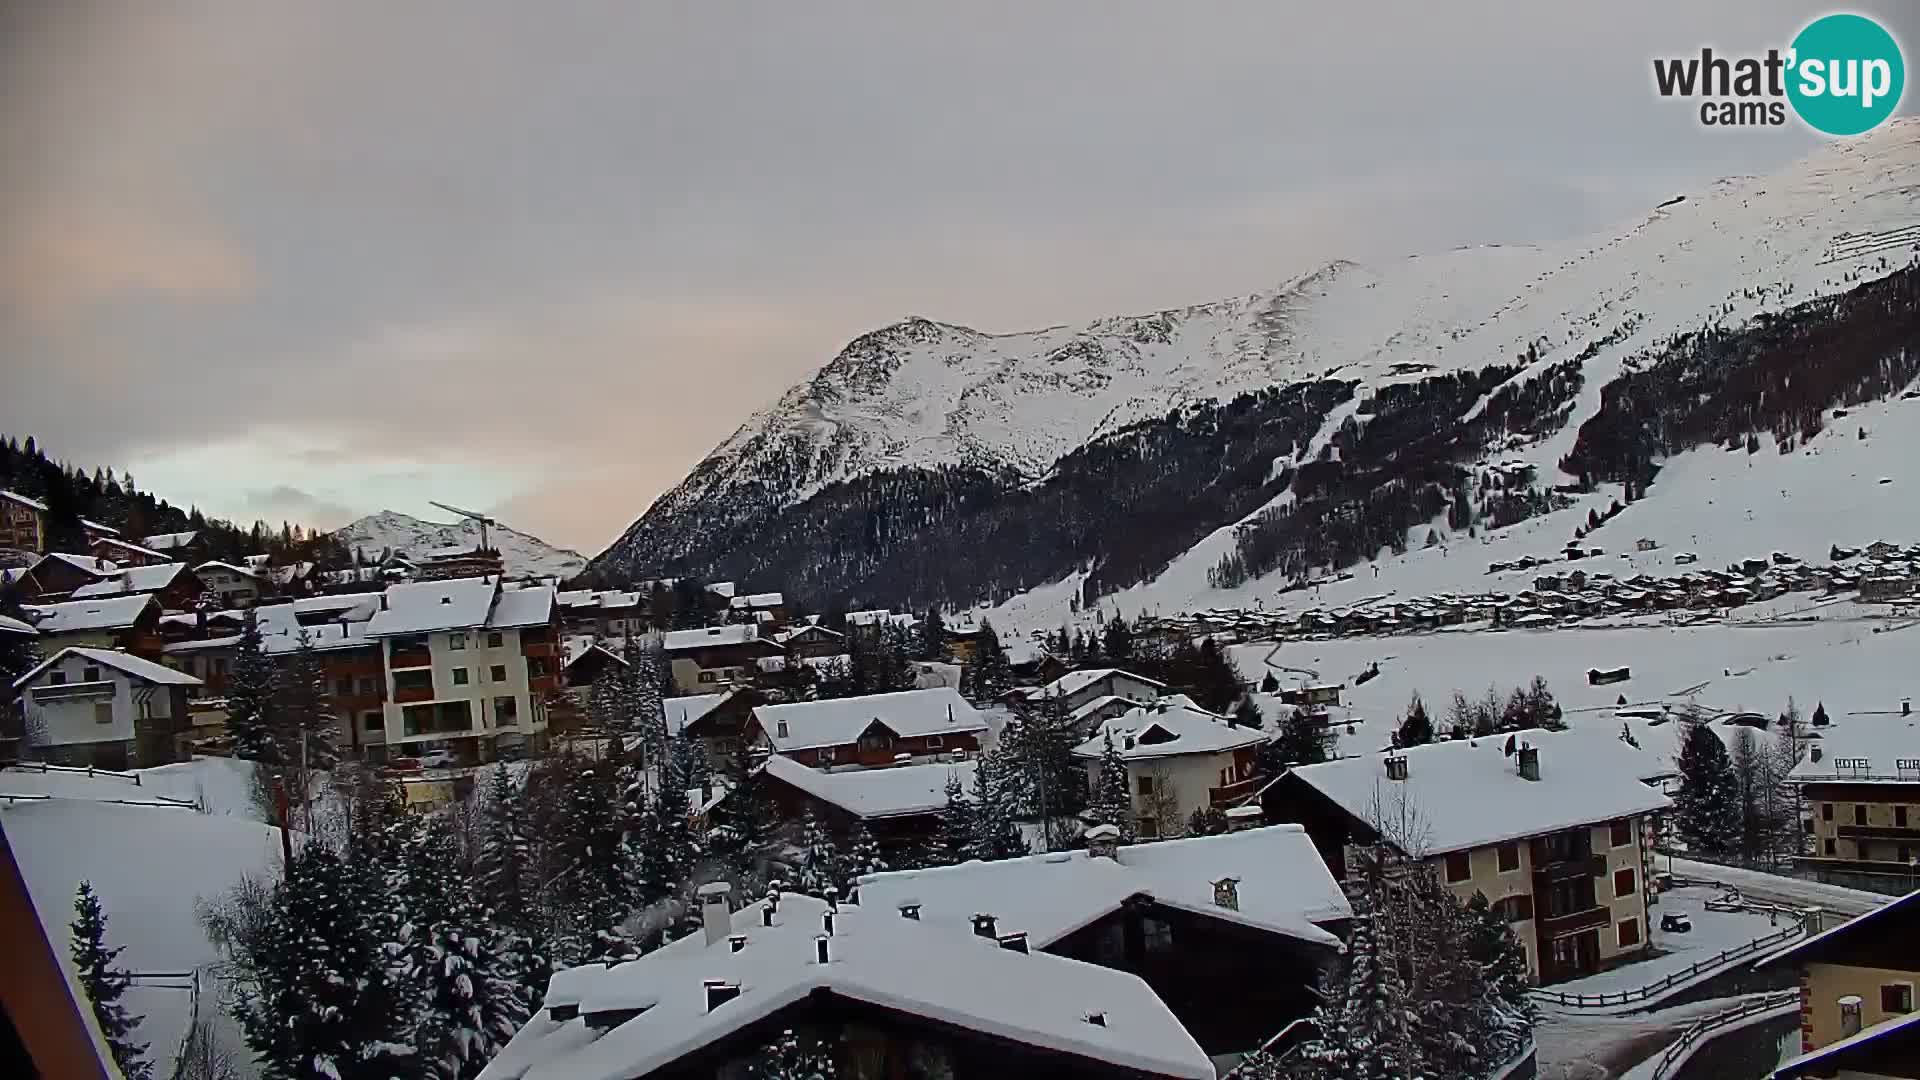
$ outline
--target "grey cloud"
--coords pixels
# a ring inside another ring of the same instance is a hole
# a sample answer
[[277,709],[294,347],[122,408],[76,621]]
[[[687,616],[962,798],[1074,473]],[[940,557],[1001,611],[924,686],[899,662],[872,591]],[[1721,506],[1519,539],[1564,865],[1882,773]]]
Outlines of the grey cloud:
[[272,522],[281,520],[296,521],[322,528],[335,528],[356,516],[348,507],[291,485],[277,485],[270,488],[247,491],[242,500],[250,515]]

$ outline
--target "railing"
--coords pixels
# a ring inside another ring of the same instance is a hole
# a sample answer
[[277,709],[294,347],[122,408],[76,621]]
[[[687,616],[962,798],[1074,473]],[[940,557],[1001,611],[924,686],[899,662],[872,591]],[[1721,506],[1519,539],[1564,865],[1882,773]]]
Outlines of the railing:
[[1741,1020],[1791,1004],[1798,1005],[1801,991],[1794,989],[1759,995],[1731,1008],[1702,1018],[1687,1027],[1680,1036],[1659,1058],[1652,1072],[1653,1080],[1665,1080],[1672,1070],[1682,1063],[1695,1045],[1720,1029]]
[[1640,987],[1618,992],[1595,994],[1573,994],[1545,989],[1535,989],[1530,992],[1536,999],[1566,1008],[1605,1008],[1650,1001],[1708,971],[1716,970],[1738,960],[1770,950],[1802,935],[1807,927],[1803,914],[1794,925],[1722,951],[1707,959],[1699,961]]
[[1541,937],[1550,939],[1608,925],[1611,920],[1611,911],[1607,906],[1597,905],[1591,908],[1553,917],[1536,912]]

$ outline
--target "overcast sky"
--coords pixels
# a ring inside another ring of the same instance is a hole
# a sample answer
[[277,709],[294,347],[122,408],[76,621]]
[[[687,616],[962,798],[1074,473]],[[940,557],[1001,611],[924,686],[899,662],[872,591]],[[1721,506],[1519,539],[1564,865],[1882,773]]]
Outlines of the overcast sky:
[[[334,525],[384,507],[433,516],[428,499],[500,510],[511,524],[594,554],[721,439],[861,332],[911,314],[1004,331],[1258,291],[1335,255],[1371,260],[1474,242],[1541,242],[1609,228],[1716,176],[1774,170],[1814,145],[1800,128],[1715,132],[1651,92],[1650,57],[1780,45],[1820,7],[1759,0],[1722,4],[989,2],[529,3],[501,0],[98,3],[0,5],[0,426],[74,461],[130,468],[143,487],[222,515]],[[1906,42],[1920,40],[1909,12],[1890,23]]]

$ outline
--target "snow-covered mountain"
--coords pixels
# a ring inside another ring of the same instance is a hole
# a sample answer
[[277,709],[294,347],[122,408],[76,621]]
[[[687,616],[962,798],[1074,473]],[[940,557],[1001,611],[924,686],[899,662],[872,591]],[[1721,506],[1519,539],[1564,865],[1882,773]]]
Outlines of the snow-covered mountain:
[[[1913,260],[1920,221],[1920,123],[1909,119],[1852,142],[1835,142],[1774,176],[1730,179],[1668,201],[1612,234],[1546,247],[1481,247],[1369,266],[1339,261],[1270,290],[1215,303],[998,336],[916,317],[857,338],[813,376],[744,424],[595,561],[611,573],[792,577],[795,570],[759,550],[780,536],[817,539],[819,560],[834,564],[808,582],[766,581],[814,599],[903,599],[870,593],[925,576],[913,567],[875,575],[878,564],[915,557],[892,550],[890,529],[958,520],[1001,496],[1043,488],[1065,471],[1106,467],[1086,460],[1165,419],[1265,388],[1342,383],[1340,400],[1284,405],[1267,424],[1304,417],[1308,436],[1282,438],[1265,486],[1248,498],[1211,499],[1192,541],[1231,544],[1231,525],[1296,498],[1286,473],[1327,457],[1344,461],[1355,425],[1366,427],[1381,396],[1455,372],[1518,389],[1550,371],[1576,387],[1552,422],[1501,441],[1500,452],[1538,467],[1542,489],[1564,479],[1554,470],[1601,407],[1603,390],[1636,368],[1628,360],[1691,330],[1747,327],[1757,317],[1848,290],[1902,268]],[[1057,542],[1080,547],[1092,567],[1132,520],[1118,498],[1103,522]],[[1066,578],[1057,560],[1010,579],[1003,565],[976,584],[982,599]],[[1470,396],[1455,419],[1470,422],[1495,395]],[[945,471],[937,486],[972,485],[926,497],[927,475]],[[1159,575],[1102,582],[1104,593]],[[960,600],[949,583],[928,596],[949,603]],[[916,493],[896,522],[902,484]],[[1081,498],[1072,513],[1102,517]]]
[[[333,534],[371,559],[388,549],[417,558],[435,550],[457,547],[472,548],[480,542],[479,524],[465,518],[455,523],[432,522],[388,509],[353,521]],[[491,525],[487,529],[489,543],[500,550],[506,572],[515,576],[568,578],[579,574],[587,564],[581,553],[553,546],[538,538],[501,525]]]

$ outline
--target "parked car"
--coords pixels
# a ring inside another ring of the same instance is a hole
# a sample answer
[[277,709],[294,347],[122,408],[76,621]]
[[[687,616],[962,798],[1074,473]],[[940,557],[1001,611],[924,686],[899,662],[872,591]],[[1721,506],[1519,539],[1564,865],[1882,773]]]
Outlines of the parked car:
[[419,761],[421,768],[435,769],[456,767],[459,763],[457,757],[452,750],[432,750],[420,756]]

